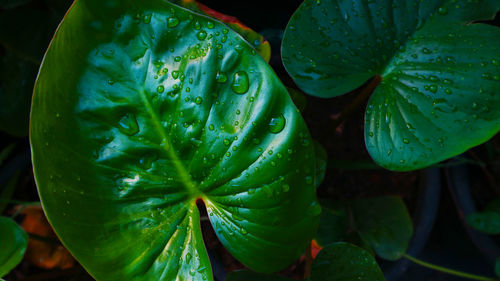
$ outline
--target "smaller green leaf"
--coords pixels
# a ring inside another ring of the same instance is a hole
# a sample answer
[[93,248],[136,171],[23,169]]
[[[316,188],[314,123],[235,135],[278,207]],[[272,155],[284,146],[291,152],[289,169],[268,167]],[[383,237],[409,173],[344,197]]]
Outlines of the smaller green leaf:
[[0,154],[0,166],[2,165],[4,161],[8,158],[15,147],[15,144],[13,143],[1,149]]
[[351,202],[351,207],[353,215],[355,228],[359,233],[362,239],[374,249],[378,256],[388,260],[397,260],[405,253],[413,232],[412,222],[405,205],[401,198],[393,196],[380,197],[356,200]]
[[0,213],[1,215],[8,205],[8,200],[10,200],[15,190],[19,179],[20,171],[18,170],[9,180],[5,186],[5,187],[0,186]]
[[498,198],[493,200],[486,206],[482,212],[478,212],[471,214],[466,217],[467,223],[473,228],[481,232],[492,235],[496,234],[500,234],[500,198]]
[[15,56],[11,53],[0,59],[0,131],[4,131],[12,136],[23,137],[28,134],[29,120],[29,113],[32,93],[34,82],[36,78],[37,66]]
[[287,278],[275,275],[258,273],[250,271],[246,271],[245,270],[241,271],[237,271],[229,273],[226,279],[226,281],[292,281],[292,279]]
[[325,177],[327,164],[327,155],[326,151],[323,147],[318,141],[314,140],[313,141],[314,148],[315,154],[316,164],[316,168],[315,187],[319,187],[323,181]]
[[342,242],[331,244],[322,249],[314,261],[312,266],[311,281],[380,281],[385,280],[384,276],[377,264],[373,256],[361,248],[354,245]]
[[341,241],[346,233],[348,229],[348,217],[345,204],[344,202],[335,200],[321,201],[322,211],[320,219],[320,224],[315,238],[317,242],[320,246],[324,246],[332,243]]
[[28,240],[28,236],[24,230],[15,222],[12,219],[4,217],[0,217],[0,244],[2,248],[0,252],[0,277],[2,277],[9,273],[22,259],[27,246]]
[[299,110],[299,111],[303,112],[306,108],[307,104],[307,99],[305,95],[300,91],[296,89],[288,87],[287,88],[287,89],[293,102]]

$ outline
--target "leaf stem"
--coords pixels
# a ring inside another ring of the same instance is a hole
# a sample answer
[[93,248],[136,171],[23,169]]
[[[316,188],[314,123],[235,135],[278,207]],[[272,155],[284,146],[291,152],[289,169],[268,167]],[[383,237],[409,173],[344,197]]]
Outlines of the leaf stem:
[[383,78],[379,75],[375,75],[371,80],[366,86],[362,88],[360,92],[353,101],[353,102],[348,105],[344,109],[339,115],[339,117],[333,121],[331,128],[334,130],[339,126],[354,113],[360,106],[364,104],[364,103],[373,92],[375,88],[379,85]]
[[453,275],[473,280],[488,281],[498,281],[498,279],[467,273],[447,268],[429,263],[418,259],[407,254],[403,254],[403,257],[419,265],[438,271],[452,275]]

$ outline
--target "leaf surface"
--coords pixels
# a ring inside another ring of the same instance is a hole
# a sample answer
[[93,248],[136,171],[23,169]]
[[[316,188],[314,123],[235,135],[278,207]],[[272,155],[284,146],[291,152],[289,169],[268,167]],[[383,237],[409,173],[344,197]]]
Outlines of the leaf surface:
[[365,118],[365,140],[368,151],[374,160],[383,167],[394,170],[403,171],[422,168],[459,154],[476,145],[483,143],[500,130],[498,92],[500,85],[500,65],[498,55],[500,51],[500,29],[482,24],[467,24],[471,21],[491,18],[500,7],[500,1],[435,0],[431,1],[406,0],[402,1],[338,1],[328,0],[320,1],[306,0],[298,9],[288,24],[283,43],[283,58],[286,68],[299,86],[309,94],[321,97],[334,97],[354,90],[376,74],[383,77],[382,83],[377,87],[369,101]]
[[360,236],[367,244],[373,248],[377,255],[388,260],[397,260],[405,253],[413,233],[413,227],[412,222],[405,205],[401,198],[392,196],[369,198],[355,200],[351,202],[351,208],[354,221],[354,225]]
[[373,256],[361,248],[354,245],[342,242],[339,242],[328,245],[321,250],[313,263],[311,271],[311,281],[385,281],[384,275],[378,266]]
[[307,129],[284,87],[266,63],[242,37],[221,23],[162,0],[116,1],[79,0],[75,2],[60,26],[46,54],[35,88],[31,119],[31,140],[35,175],[44,210],[62,242],[97,280],[213,280],[210,265],[201,234],[197,201],[203,200],[218,238],[234,257],[253,270],[268,273],[282,269],[300,255],[314,235],[321,209],[315,198],[315,168],[314,149]]
[[22,259],[27,246],[28,236],[24,230],[17,225],[18,224],[11,219],[6,217],[0,217],[0,245],[2,245],[2,249],[0,252],[0,277],[2,277],[9,273]]

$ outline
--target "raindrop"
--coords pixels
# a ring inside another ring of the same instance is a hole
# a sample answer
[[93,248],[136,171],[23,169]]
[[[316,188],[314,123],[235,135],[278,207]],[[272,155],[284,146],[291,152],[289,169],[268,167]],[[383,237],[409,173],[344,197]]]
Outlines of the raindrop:
[[179,23],[179,19],[175,17],[171,17],[169,18],[168,18],[167,22],[167,26],[170,28],[176,27]]
[[274,117],[270,120],[269,127],[269,131],[272,133],[276,134],[281,132],[284,128],[286,124],[286,120],[282,113],[278,116]]
[[120,119],[119,124],[119,131],[123,133],[130,136],[137,134],[139,131],[139,127],[136,118],[134,114],[128,113]]
[[216,81],[219,83],[225,83],[227,80],[227,75],[223,72],[218,71],[216,77]]
[[205,40],[207,36],[207,33],[206,32],[202,30],[203,31],[199,31],[197,34],[198,41],[199,40]]
[[199,96],[195,98],[195,103],[199,105],[199,103],[200,105],[203,101],[202,97]]
[[249,87],[249,81],[248,74],[244,71],[239,71],[234,74],[233,79],[232,89],[235,93],[240,94],[244,94],[248,91]]

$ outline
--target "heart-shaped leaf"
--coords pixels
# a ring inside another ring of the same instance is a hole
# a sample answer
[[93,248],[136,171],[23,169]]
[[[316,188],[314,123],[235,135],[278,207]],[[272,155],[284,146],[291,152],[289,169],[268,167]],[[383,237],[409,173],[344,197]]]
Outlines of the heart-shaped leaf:
[[2,248],[0,252],[0,277],[2,277],[9,273],[22,259],[27,246],[28,240],[28,236],[24,230],[15,222],[11,219],[6,217],[0,217],[0,244]]
[[271,47],[269,42],[265,38],[242,23],[237,18],[220,13],[196,1],[190,0],[168,0],[171,2],[192,10],[192,11],[200,13],[222,21],[243,37],[249,44],[253,46],[262,57],[268,62],[269,62],[271,55]]
[[484,233],[491,234],[500,234],[500,199],[497,198],[489,203],[488,204],[483,211],[470,214],[466,218],[468,224],[475,229]]
[[311,281],[385,281],[384,275],[378,266],[373,256],[361,248],[354,245],[342,242],[332,244],[328,245],[321,250],[313,263],[311,271]]
[[162,0],[108,0],[77,0],[60,25],[45,57],[36,83],[31,116],[31,141],[36,182],[47,217],[64,244],[97,280],[213,280],[201,233],[197,200],[205,203],[213,227],[223,245],[241,262],[256,271],[273,272],[286,266],[301,254],[316,230],[321,209],[315,198],[315,163],[313,146],[306,126],[281,83],[268,65],[242,37],[221,23]]
[[366,112],[365,139],[368,150],[376,162],[388,169],[404,171],[421,168],[459,154],[468,149],[485,141],[500,130],[500,115],[498,93],[500,86],[500,29],[483,24],[465,24],[470,21],[491,17],[500,7],[500,2],[495,0],[470,1],[466,0],[436,0],[430,1],[408,0],[389,2],[380,0],[370,1],[360,1],[306,0],[298,9],[287,26],[283,43],[283,60],[287,69],[298,85],[309,94],[324,97],[334,97],[353,90],[375,75],[383,76],[382,84],[374,90]]
[[388,260],[397,260],[405,253],[413,233],[413,227],[412,222],[405,205],[401,198],[393,196],[360,199],[350,202],[354,224],[356,230],[364,241],[373,248],[376,253],[381,257]]

